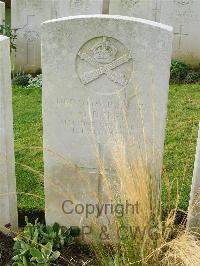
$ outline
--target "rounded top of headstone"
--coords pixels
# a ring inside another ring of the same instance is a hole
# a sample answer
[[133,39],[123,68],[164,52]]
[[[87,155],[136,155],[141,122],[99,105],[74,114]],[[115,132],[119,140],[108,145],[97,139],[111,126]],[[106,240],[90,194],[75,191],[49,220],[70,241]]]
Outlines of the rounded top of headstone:
[[77,20],[93,19],[96,20],[117,20],[134,22],[143,24],[155,27],[171,32],[173,31],[173,27],[160,23],[144,19],[140,18],[124,16],[116,15],[79,15],[77,16],[72,16],[55,19],[46,21],[42,23],[43,25],[51,23],[61,22],[63,21],[67,21],[72,20],[70,21]]

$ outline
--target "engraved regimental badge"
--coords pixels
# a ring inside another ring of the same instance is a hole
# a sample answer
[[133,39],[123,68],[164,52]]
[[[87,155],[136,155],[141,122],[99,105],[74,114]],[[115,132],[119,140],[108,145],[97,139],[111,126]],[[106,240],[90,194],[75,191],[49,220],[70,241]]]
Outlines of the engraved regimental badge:
[[95,81],[99,79],[104,78],[121,86],[125,86],[128,84],[132,71],[133,66],[132,57],[129,50],[120,42],[114,38],[106,37],[98,37],[88,41],[88,42],[83,45],[79,51],[76,59],[76,63],[77,73],[82,83],[86,85]]

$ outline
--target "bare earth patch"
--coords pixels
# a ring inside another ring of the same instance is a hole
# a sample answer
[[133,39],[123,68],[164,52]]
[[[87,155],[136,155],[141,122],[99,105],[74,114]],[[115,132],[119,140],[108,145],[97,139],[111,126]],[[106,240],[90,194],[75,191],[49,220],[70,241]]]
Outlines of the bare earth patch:
[[9,262],[11,261],[12,255],[12,251],[13,253],[12,249],[14,244],[14,242],[11,236],[8,236],[4,234],[1,231],[0,234],[0,264],[1,266],[5,266],[9,265]]

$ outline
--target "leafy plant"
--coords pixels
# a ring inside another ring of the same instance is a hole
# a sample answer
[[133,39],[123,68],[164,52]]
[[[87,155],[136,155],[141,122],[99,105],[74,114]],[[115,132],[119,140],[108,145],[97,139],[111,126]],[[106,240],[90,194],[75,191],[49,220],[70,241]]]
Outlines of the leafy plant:
[[36,266],[34,265],[48,266],[50,262],[52,262],[58,259],[60,255],[60,251],[54,251],[53,252],[51,243],[48,243],[44,246],[38,247],[33,245],[35,244],[29,245],[31,244],[27,244],[23,241],[18,241],[16,246],[15,244],[15,252],[17,249],[16,255],[12,258],[15,262],[11,265],[16,266]]
[[200,80],[200,73],[199,68],[195,69],[194,69],[190,66],[182,62],[175,60],[173,60],[171,66],[171,83],[179,83],[177,84],[184,83],[192,83],[199,82]]
[[0,34],[3,35],[4,35],[10,38],[10,52],[15,51],[16,51],[16,44],[15,42],[17,38],[17,36],[11,28],[11,26],[9,25],[1,25],[0,28]]
[[190,70],[192,71],[189,71],[185,79],[185,83],[192,83],[199,82],[200,80],[200,73],[194,70]]
[[29,83],[27,87],[30,88],[38,88],[42,87],[42,74],[37,75],[36,77],[32,77],[30,78],[28,83]]
[[71,228],[67,229],[63,227],[56,223],[52,226],[46,226],[37,222],[37,221],[33,224],[29,223],[26,217],[26,225],[23,232],[14,239],[15,241],[14,249],[13,266],[33,266],[37,265],[46,266],[50,265],[50,262],[56,261],[59,257],[61,253],[56,249],[61,249],[65,244],[69,244],[73,242],[74,237],[79,235],[80,233],[79,229],[75,229]]
[[20,72],[16,73],[16,74],[13,79],[13,84],[16,85],[26,87],[29,85],[29,82],[32,77],[31,74],[28,74],[23,72]]
[[15,85],[24,87],[29,88],[38,88],[42,87],[42,74],[40,74],[34,77],[30,74],[28,74],[24,72],[17,72],[13,78],[13,84]]
[[32,262],[37,262],[37,264],[46,265],[48,265],[49,262],[54,261],[58,259],[60,255],[60,252],[58,251],[52,251],[52,245],[49,243],[48,243],[40,249],[42,250],[40,252],[37,248],[32,248],[30,252],[32,256],[31,261]]
[[174,60],[173,62],[172,60],[171,69],[171,81],[174,83],[181,83],[185,78],[190,70],[190,67],[187,65],[185,63]]

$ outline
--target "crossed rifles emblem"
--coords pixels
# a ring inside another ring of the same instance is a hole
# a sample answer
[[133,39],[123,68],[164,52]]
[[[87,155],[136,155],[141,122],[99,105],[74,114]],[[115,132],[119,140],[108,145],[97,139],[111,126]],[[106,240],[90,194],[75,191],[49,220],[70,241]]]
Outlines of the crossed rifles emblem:
[[105,37],[102,41],[93,46],[91,50],[93,54],[93,57],[88,54],[79,52],[78,54],[81,60],[82,60],[88,63],[92,66],[96,68],[92,70],[84,73],[83,74],[80,78],[83,84],[87,84],[97,79],[103,75],[106,75],[108,79],[123,86],[127,85],[128,81],[127,76],[126,78],[125,74],[121,73],[115,69],[121,66],[131,60],[132,58],[130,54],[125,54],[120,57],[116,58],[117,52],[117,48],[112,45]]

